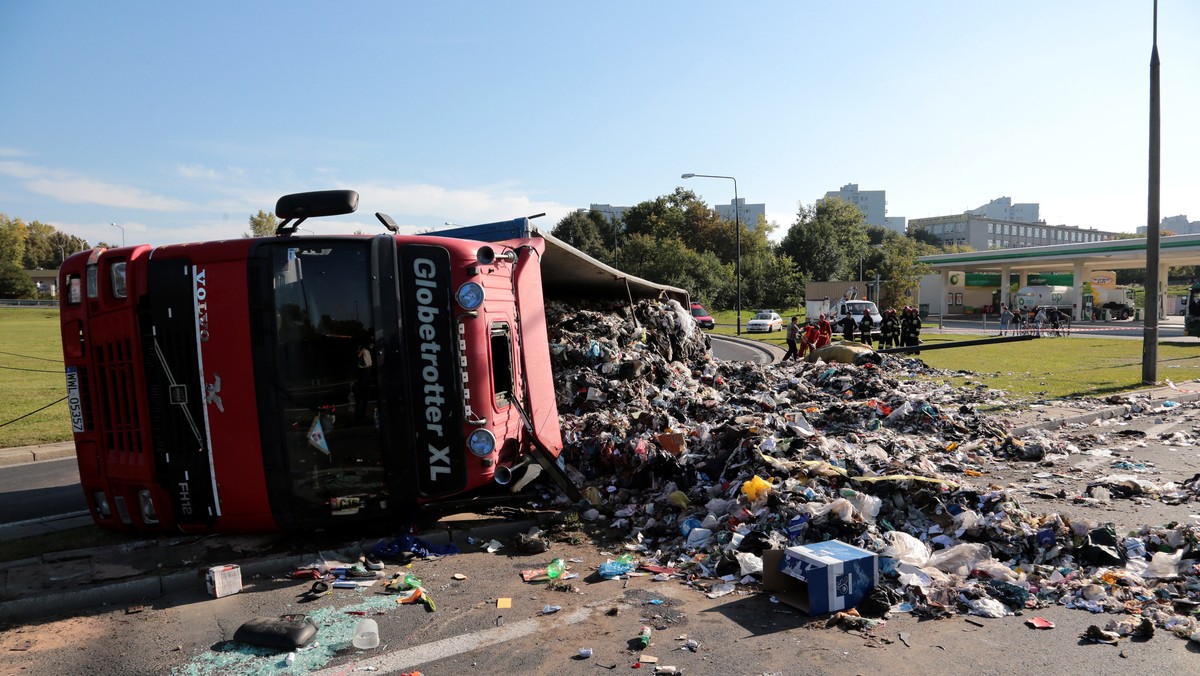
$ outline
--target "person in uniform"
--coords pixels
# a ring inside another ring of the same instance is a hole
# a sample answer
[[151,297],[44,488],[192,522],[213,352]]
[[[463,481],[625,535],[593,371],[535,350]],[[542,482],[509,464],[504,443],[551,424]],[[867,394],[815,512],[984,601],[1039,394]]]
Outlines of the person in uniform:
[[869,309],[864,309],[862,316],[858,323],[858,327],[861,342],[872,347],[872,334],[874,327],[874,322],[870,314]]

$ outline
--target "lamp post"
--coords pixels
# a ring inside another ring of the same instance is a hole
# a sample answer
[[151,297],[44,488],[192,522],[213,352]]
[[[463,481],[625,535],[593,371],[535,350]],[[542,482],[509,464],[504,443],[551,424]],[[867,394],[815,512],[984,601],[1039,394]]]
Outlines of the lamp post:
[[705,178],[726,179],[733,181],[735,199],[733,203],[735,215],[736,241],[736,252],[735,275],[737,291],[736,302],[736,335],[740,336],[741,330],[741,275],[740,210],[740,206],[738,202],[737,179],[731,176],[711,175],[692,173],[681,174],[681,179],[689,179],[697,177]]
[[113,227],[116,227],[121,230],[122,236],[122,247],[126,246],[125,245],[125,235],[123,227],[114,222],[109,224]]

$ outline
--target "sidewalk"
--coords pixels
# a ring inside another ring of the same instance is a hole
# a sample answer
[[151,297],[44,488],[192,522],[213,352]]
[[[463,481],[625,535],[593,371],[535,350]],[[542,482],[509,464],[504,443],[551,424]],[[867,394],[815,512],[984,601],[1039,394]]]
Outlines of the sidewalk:
[[[12,623],[99,606],[143,603],[179,590],[203,588],[205,568],[218,564],[239,563],[245,576],[279,574],[296,567],[305,556],[311,558],[313,543],[297,543],[294,535],[239,535],[183,536],[174,535],[133,541],[118,546],[43,553],[23,559],[0,563],[0,623]],[[1014,436],[1035,428],[1054,429],[1066,424],[1083,423],[1125,415],[1130,406],[1152,408],[1168,401],[1182,403],[1200,400],[1200,381],[1188,381],[1172,387],[1160,386],[1117,395],[1102,401],[1055,401],[1013,408],[1000,413]],[[467,533],[476,538],[499,537],[528,529],[532,522],[464,522],[448,525],[444,521],[421,536],[434,542],[465,542]],[[73,515],[69,518],[0,528],[0,542],[93,527],[90,516]],[[71,444],[53,444],[41,446],[0,450],[0,465],[73,455]],[[335,550],[339,545],[327,543],[322,545]]]

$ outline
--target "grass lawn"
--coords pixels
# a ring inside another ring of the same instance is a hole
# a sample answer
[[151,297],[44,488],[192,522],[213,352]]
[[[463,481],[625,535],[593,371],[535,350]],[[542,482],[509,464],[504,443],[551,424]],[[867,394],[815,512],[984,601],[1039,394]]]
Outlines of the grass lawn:
[[[956,386],[981,384],[1010,392],[1016,400],[1085,396],[1100,396],[1142,388],[1141,377],[1142,341],[1107,338],[1072,338],[1044,338],[1023,342],[930,351],[923,352],[919,357],[926,363],[939,369],[971,371],[979,375],[955,377],[950,380]],[[1158,380],[1178,382],[1200,379],[1200,348],[1193,344],[1175,344],[1160,342],[1158,349]],[[926,325],[921,340],[929,345],[991,337],[996,334],[940,334],[928,332],[935,325]],[[730,311],[713,315],[719,325],[709,333],[734,336],[736,313]],[[742,337],[773,344],[786,349],[785,332],[766,334],[748,334],[743,331]],[[743,311],[743,329],[751,314]]]
[[[0,308],[0,426],[0,448],[71,440],[71,427],[66,402],[53,403],[66,396],[58,310],[51,308]],[[14,422],[10,421],[48,405],[46,409]]]

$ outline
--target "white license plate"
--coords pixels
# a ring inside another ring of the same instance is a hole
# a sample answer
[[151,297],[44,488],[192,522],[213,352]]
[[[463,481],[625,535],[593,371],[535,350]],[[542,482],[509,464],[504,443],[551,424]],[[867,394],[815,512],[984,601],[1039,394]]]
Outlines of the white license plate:
[[73,432],[77,433],[81,433],[85,431],[77,368],[75,367],[66,367],[67,399]]

